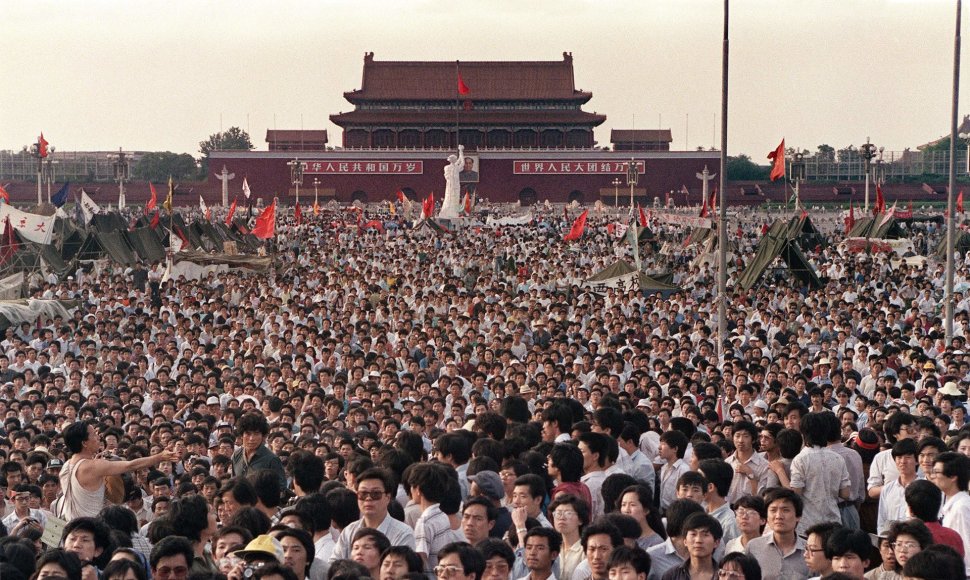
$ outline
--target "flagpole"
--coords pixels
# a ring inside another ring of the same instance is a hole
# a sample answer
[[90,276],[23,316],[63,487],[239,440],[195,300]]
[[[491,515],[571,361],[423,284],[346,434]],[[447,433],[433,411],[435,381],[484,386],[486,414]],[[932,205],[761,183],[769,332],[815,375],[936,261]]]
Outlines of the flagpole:
[[[459,89],[456,82],[456,94],[455,117],[455,133],[456,137],[455,144],[457,150],[459,143],[460,145],[459,130],[459,116],[460,98]],[[460,72],[459,69],[459,62],[460,61],[456,60],[455,71],[456,69],[456,81],[459,77]]]
[[729,32],[729,0],[724,0],[723,17],[722,78],[721,111],[721,126],[720,177],[719,188],[722,193],[720,197],[718,233],[719,256],[718,261],[718,287],[717,302],[718,308],[717,347],[716,352],[720,353],[723,362],[724,348],[724,341],[727,337],[727,303],[726,208],[726,188],[727,140],[728,124],[727,120],[728,110]]
[[946,238],[946,253],[944,308],[945,312],[945,337],[948,346],[953,336],[954,301],[954,254],[956,238],[955,190],[956,168],[955,163],[959,98],[960,59],[961,43],[961,16],[962,0],[957,0],[954,45],[953,78],[949,156],[948,194],[947,199],[948,216]]

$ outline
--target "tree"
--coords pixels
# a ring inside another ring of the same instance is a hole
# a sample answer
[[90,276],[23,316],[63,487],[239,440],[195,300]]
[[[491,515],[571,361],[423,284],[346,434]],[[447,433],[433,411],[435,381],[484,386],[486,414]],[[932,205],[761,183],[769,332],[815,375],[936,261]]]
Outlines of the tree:
[[200,148],[199,151],[203,156],[200,160],[203,176],[208,172],[208,162],[211,152],[221,150],[253,150],[254,146],[251,141],[249,134],[238,127],[233,126],[224,132],[217,133],[212,135],[206,140],[199,143]]
[[166,182],[170,176],[176,180],[182,180],[196,178],[198,171],[198,166],[195,159],[188,153],[178,154],[168,151],[164,152],[154,152],[145,154],[139,161],[134,169],[135,178],[160,183]]
[[818,159],[822,160],[835,161],[835,149],[831,146],[827,144],[822,144],[817,147],[817,155]]
[[768,166],[760,166],[754,163],[748,155],[741,154],[735,157],[729,156],[727,162],[727,179],[744,181],[751,180],[764,180],[768,178],[769,170]]

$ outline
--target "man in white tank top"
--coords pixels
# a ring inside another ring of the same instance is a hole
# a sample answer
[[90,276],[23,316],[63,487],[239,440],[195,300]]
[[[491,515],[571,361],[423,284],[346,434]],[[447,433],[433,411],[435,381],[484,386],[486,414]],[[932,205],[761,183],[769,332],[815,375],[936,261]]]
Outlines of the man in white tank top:
[[73,454],[61,469],[59,477],[64,494],[56,503],[56,509],[52,508],[55,514],[68,521],[78,517],[96,517],[104,505],[106,476],[118,476],[131,471],[154,466],[164,461],[177,461],[179,457],[175,451],[165,451],[151,456],[129,461],[109,461],[95,457],[101,450],[102,442],[93,425],[85,421],[79,421],[68,426],[63,433],[66,446]]

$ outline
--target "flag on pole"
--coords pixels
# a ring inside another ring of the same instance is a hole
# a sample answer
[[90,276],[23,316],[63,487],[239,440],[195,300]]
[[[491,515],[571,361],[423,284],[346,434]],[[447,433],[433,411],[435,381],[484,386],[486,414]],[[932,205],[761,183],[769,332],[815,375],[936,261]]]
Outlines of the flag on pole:
[[276,198],[274,198],[270,205],[256,218],[256,221],[251,233],[261,239],[267,239],[273,237],[275,233]]
[[160,211],[155,211],[149,225],[151,229],[157,229],[159,225],[160,221]]
[[702,203],[701,208],[699,215],[700,218],[706,218],[708,214],[708,206],[707,204],[703,204]]
[[101,213],[101,209],[82,188],[80,202],[85,224],[89,223],[94,214]]
[[163,208],[170,212],[173,210],[173,204],[174,186],[173,181],[170,175],[168,182],[168,193],[166,198],[163,203]]
[[48,147],[49,143],[44,137],[42,131],[38,140],[38,154],[40,158],[46,158],[49,154]]
[[880,185],[876,184],[876,199],[875,203],[873,207],[873,211],[874,215],[886,212],[885,199]]
[[294,214],[295,224],[299,227],[302,223],[302,210],[299,202],[297,202],[294,209]]
[[457,74],[457,86],[458,94],[463,96],[471,93],[470,89],[467,85],[463,80],[460,70]]
[[710,203],[710,210],[712,214],[716,213],[717,205],[717,194],[718,192],[716,187],[712,191],[711,196],[709,201]]
[[70,182],[66,182],[60,189],[60,190],[51,197],[51,202],[54,206],[59,208],[65,205],[67,201],[68,197],[68,193]]
[[151,182],[149,182],[151,196],[145,207],[145,215],[147,215],[150,211],[155,209],[157,205],[157,194],[156,190]]
[[855,224],[854,208],[850,200],[850,206],[847,217],[845,219],[845,233],[847,234],[854,228]]
[[888,212],[886,212],[883,218],[879,223],[879,227],[881,227],[891,220],[894,216],[896,211],[897,200],[892,207]]
[[397,214],[395,203],[392,201],[387,202],[389,203],[388,210],[389,208],[389,214],[392,216],[396,216]]
[[247,200],[250,199],[251,195],[251,191],[246,177],[245,176],[243,182],[242,186],[242,190],[244,195]]
[[226,226],[230,226],[232,222],[233,217],[237,207],[238,197],[235,197],[229,209],[225,222]]
[[432,217],[435,203],[433,191],[425,200],[422,205],[422,210],[421,219],[428,219]]
[[0,200],[4,200],[3,201],[8,203],[10,202],[10,198],[9,194],[1,184],[0,187]]
[[466,215],[471,215],[472,211],[472,206],[470,193],[466,191],[464,202],[464,211]]
[[645,213],[643,208],[638,203],[638,222],[640,227],[648,227],[648,219]]
[[584,232],[589,210],[585,210],[573,223],[569,232],[564,238],[564,241],[574,241],[580,239]]
[[963,190],[960,190],[956,202],[956,211],[960,213],[964,212],[963,194]]
[[924,182],[922,185],[921,189],[925,192],[929,194],[935,194],[937,193],[935,189],[926,183]]
[[773,161],[773,165],[769,177],[770,181],[775,181],[777,178],[785,176],[785,141],[783,138],[778,147],[767,155],[768,159]]
[[202,214],[207,214],[208,212],[208,207],[204,200],[202,196],[201,195],[199,196],[200,202],[200,210],[204,213]]

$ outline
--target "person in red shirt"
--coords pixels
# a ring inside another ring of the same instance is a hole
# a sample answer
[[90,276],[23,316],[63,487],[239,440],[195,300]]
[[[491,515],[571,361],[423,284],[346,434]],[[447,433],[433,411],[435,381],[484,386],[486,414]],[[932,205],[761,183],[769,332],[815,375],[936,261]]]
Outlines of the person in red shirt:
[[905,492],[905,500],[911,514],[916,518],[923,521],[932,534],[934,543],[942,544],[953,548],[963,559],[965,555],[963,541],[957,532],[950,528],[945,527],[939,523],[939,512],[942,502],[942,495],[937,487],[928,480],[916,480],[908,485]]

